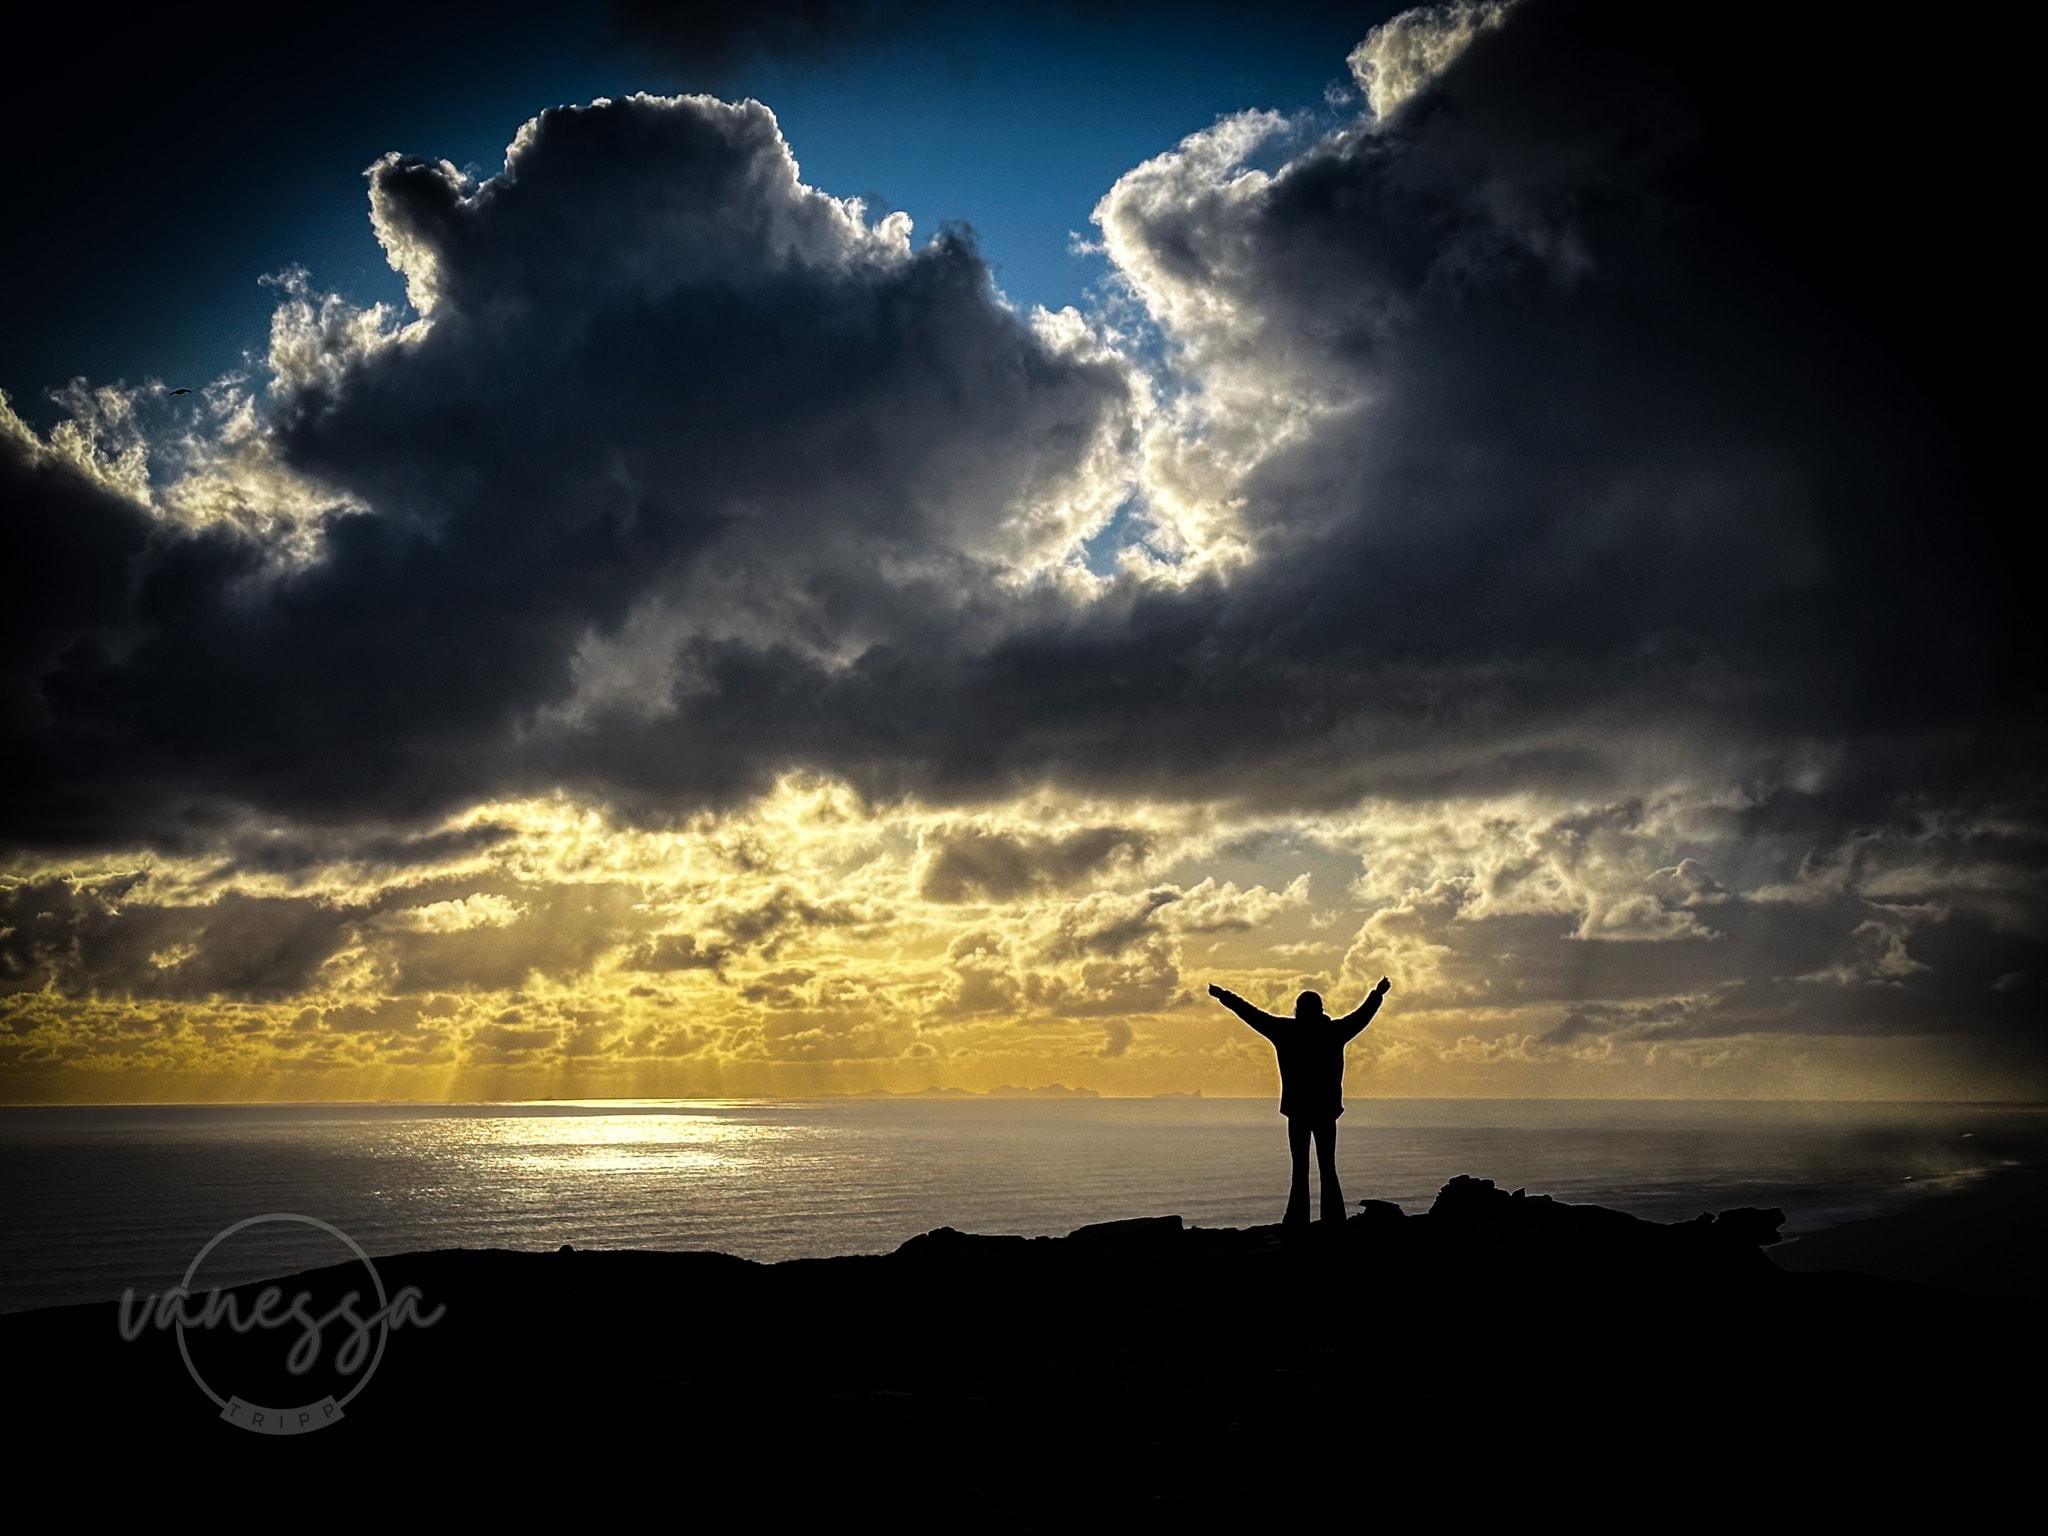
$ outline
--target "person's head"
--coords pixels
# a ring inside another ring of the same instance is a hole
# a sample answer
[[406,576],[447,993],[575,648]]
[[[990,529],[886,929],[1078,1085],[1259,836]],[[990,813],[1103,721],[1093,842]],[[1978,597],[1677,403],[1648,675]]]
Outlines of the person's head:
[[1323,999],[1319,993],[1312,991],[1304,991],[1298,996],[1295,1006],[1295,1015],[1297,1019],[1312,1019],[1324,1016]]

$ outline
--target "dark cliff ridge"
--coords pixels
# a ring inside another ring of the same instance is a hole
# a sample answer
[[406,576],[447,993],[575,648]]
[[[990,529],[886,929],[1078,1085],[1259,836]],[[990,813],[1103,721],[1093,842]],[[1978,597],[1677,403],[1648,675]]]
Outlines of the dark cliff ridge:
[[[2041,1339],[2036,1308],[1846,1274],[1788,1274],[1765,1257],[1784,1215],[1744,1208],[1668,1225],[1459,1177],[1423,1216],[1367,1200],[1350,1221],[1307,1228],[1199,1229],[1173,1216],[1100,1223],[1055,1240],[928,1231],[889,1254],[760,1264],[712,1253],[451,1251],[376,1260],[388,1296],[412,1286],[433,1325],[392,1328],[366,1385],[324,1429],[279,1438],[223,1425],[179,1353],[177,1333],[149,1328],[124,1341],[112,1304],[0,1317],[17,1462],[119,1449],[120,1476],[92,1485],[102,1508],[151,1506],[167,1485],[288,1501],[324,1487],[440,1508],[529,1514],[559,1503],[592,1511],[627,1487],[696,1517],[885,1510],[909,1528],[1061,1529],[1130,1519],[1205,1520],[1227,1512],[1306,1518],[1335,1510],[1523,1508],[1566,1492],[1581,1514],[1652,1496],[1671,1508],[1727,1503],[1753,1512],[1951,1497],[1929,1480],[1967,1455],[1973,1486],[2031,1463]],[[202,1377],[226,1396],[293,1408],[361,1379],[280,1370],[287,1332],[215,1330],[186,1338]],[[362,1280],[337,1267],[278,1283],[325,1297]],[[419,1483],[421,1464],[461,1470]]]
[[1300,1228],[1207,1229],[1186,1226],[1179,1216],[1131,1219],[1084,1226],[1062,1239],[972,1235],[946,1227],[911,1238],[891,1257],[930,1261],[972,1257],[1028,1263],[1072,1263],[1110,1254],[1156,1258],[1168,1252],[1215,1259],[1313,1245],[1335,1262],[1353,1261],[1380,1268],[1487,1254],[1516,1257],[1524,1266],[1606,1264],[1666,1271],[1700,1282],[1715,1276],[1734,1283],[1761,1273],[1754,1250],[1778,1242],[1784,1211],[1751,1207],[1704,1213],[1689,1223],[1659,1224],[1596,1205],[1574,1205],[1546,1196],[1500,1190],[1491,1179],[1459,1175],[1442,1188],[1426,1216],[1411,1218],[1395,1202],[1366,1199],[1345,1223],[1316,1222]]

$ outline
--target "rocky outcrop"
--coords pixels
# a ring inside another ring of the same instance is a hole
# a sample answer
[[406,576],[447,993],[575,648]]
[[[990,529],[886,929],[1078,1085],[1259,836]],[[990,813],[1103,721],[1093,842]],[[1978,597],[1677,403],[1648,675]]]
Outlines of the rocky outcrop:
[[1696,1236],[1706,1233],[1733,1246],[1759,1247],[1777,1243],[1786,1216],[1782,1210],[1745,1207],[1698,1215],[1692,1222],[1667,1225],[1649,1222],[1602,1206],[1569,1204],[1542,1194],[1532,1196],[1519,1187],[1511,1193],[1498,1189],[1492,1179],[1463,1175],[1452,1178],[1438,1193],[1428,1215],[1436,1221],[1465,1227],[1491,1225],[1524,1230],[1598,1230],[1609,1233],[1632,1231],[1680,1231]]

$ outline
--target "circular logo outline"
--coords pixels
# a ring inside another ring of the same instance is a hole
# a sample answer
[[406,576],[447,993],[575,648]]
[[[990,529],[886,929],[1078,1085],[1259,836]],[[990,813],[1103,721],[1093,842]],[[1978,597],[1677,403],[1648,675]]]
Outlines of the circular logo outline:
[[[224,1240],[252,1226],[278,1222],[298,1223],[320,1229],[340,1241],[369,1273],[378,1298],[378,1338],[374,1354],[354,1386],[335,1403],[343,1408],[365,1388],[381,1361],[389,1335],[388,1302],[383,1283],[370,1257],[353,1239],[333,1225],[317,1218],[294,1213],[272,1212],[245,1218],[230,1225],[212,1238],[196,1254],[186,1272],[181,1286],[190,1295],[193,1281],[204,1259]],[[230,1402],[211,1387],[191,1360],[181,1316],[175,1322],[179,1351],[190,1376],[214,1404],[226,1411]]]

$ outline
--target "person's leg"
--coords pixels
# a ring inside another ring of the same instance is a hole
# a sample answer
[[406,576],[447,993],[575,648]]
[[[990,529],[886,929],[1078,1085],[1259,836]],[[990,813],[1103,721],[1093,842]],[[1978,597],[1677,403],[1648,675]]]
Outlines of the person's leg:
[[1344,1220],[1346,1215],[1344,1199],[1339,1182],[1336,1161],[1337,1123],[1333,1118],[1314,1125],[1314,1137],[1321,1178],[1321,1218],[1327,1222]]
[[1290,1195],[1283,1221],[1288,1225],[1305,1225],[1309,1220],[1310,1199],[1308,1174],[1311,1128],[1305,1119],[1289,1116],[1288,1121],[1288,1136],[1292,1167]]

